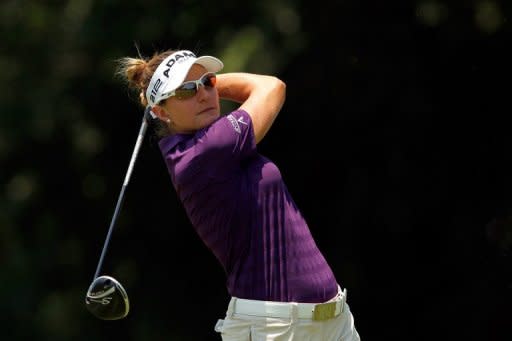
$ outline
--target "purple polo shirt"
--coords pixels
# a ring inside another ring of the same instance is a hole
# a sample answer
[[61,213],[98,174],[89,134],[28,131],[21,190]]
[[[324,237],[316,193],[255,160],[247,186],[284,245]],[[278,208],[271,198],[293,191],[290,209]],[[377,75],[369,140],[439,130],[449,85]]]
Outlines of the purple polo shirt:
[[322,302],[336,296],[338,284],[330,267],[317,247],[304,218],[291,197],[276,165],[257,151],[251,118],[244,110],[238,110],[221,117],[209,126],[192,134],[179,134],[166,137],[160,140],[159,145],[175,189],[196,232],[222,265],[227,276],[227,288],[230,295],[245,299],[298,302]]

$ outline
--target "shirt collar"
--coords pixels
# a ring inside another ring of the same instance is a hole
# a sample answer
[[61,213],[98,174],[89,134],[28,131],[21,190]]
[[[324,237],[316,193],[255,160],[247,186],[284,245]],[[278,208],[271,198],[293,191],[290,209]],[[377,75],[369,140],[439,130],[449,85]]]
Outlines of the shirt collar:
[[168,154],[176,145],[185,140],[189,138],[194,135],[188,134],[175,134],[164,137],[158,143],[159,147],[161,151],[164,155]]

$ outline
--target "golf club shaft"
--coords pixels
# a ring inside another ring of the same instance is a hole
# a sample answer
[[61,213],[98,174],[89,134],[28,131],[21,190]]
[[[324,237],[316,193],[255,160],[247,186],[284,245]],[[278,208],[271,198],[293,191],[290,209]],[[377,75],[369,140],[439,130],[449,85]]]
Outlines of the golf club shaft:
[[141,145],[147,128],[148,110],[147,108],[142,121],[142,124],[138,136],[125,177],[115,209],[109,228],[99,261],[97,267],[93,280],[97,278],[101,270],[102,265],[111,237],[112,232],[118,215],[124,199],[124,194],[130,179],[133,168]]

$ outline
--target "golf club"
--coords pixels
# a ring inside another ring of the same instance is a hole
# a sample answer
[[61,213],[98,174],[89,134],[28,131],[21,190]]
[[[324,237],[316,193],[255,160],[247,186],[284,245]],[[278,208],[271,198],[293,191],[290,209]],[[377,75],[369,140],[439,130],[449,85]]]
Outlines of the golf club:
[[148,125],[148,121],[152,119],[152,115],[149,105],[145,110],[141,126],[122,187],[120,193],[101,254],[93,280],[88,289],[85,300],[87,309],[96,317],[105,320],[116,320],[124,318],[129,313],[129,300],[126,291],[120,283],[112,277],[108,276],[99,276],[104,259],[111,237],[114,226],[124,199],[124,194],[130,179],[133,168]]

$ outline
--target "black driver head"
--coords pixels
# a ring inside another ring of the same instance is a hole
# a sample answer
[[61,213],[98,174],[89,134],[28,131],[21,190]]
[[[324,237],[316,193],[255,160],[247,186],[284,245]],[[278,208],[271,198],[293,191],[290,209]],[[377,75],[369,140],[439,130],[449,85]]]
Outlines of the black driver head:
[[93,281],[88,290],[85,301],[87,309],[98,318],[105,320],[115,320],[124,318],[129,313],[129,302],[127,294],[125,290],[119,282],[110,276],[100,276]]

